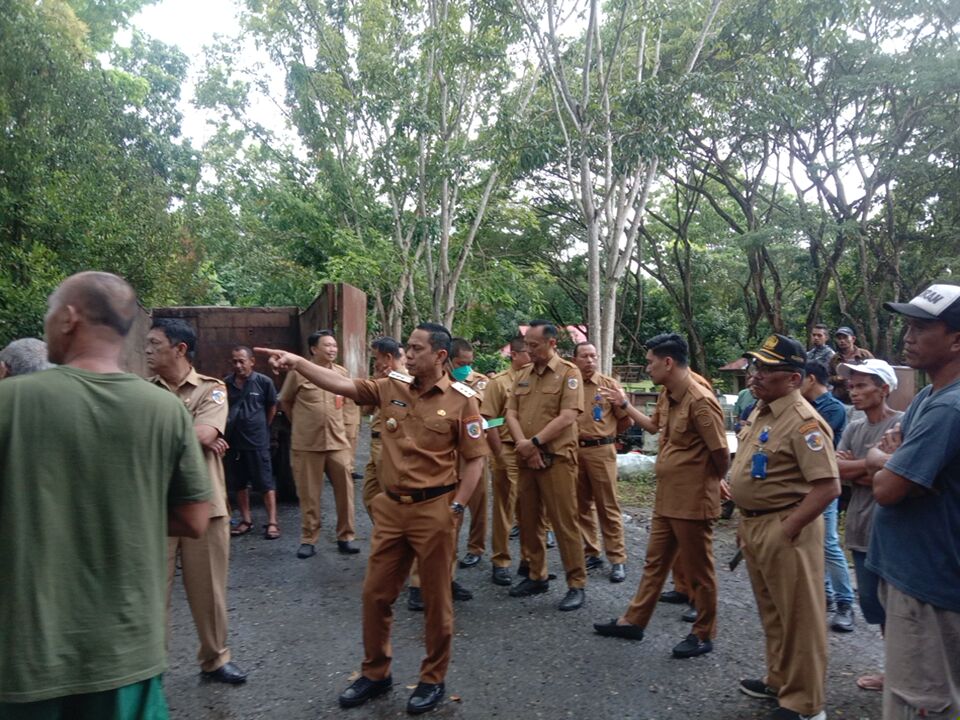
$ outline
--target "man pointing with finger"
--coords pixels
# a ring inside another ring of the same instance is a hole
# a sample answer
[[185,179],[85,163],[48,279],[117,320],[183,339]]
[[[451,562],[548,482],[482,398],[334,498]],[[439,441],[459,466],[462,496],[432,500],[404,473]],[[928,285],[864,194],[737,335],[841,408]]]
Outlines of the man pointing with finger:
[[[453,614],[450,590],[456,523],[477,484],[487,447],[475,391],[444,374],[452,337],[444,326],[423,322],[411,334],[406,347],[407,374],[394,371],[388,377],[371,380],[351,380],[290,353],[259,348],[271,355],[271,363],[276,370],[294,369],[321,388],[351,398],[359,404],[379,407],[383,421],[381,471],[385,490],[370,502],[375,527],[363,592],[363,635],[365,654],[361,674],[339,697],[340,706],[354,708],[392,688],[390,635],[394,605],[415,557],[419,563],[425,612],[427,654],[421,665],[420,681],[409,700],[406,711],[415,715],[436,708],[444,694],[444,678],[449,662],[453,628]],[[463,460],[458,479],[458,457]]]

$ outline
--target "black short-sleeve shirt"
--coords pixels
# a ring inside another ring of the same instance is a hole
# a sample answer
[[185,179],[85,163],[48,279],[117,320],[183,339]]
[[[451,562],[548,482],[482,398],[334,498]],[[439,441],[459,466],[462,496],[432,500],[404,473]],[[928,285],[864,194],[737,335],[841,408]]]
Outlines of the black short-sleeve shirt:
[[235,374],[230,374],[224,378],[228,393],[229,411],[226,430],[226,440],[233,449],[269,449],[270,445],[269,429],[266,421],[268,409],[277,404],[277,392],[273,381],[270,377],[254,371],[242,388],[235,384]]

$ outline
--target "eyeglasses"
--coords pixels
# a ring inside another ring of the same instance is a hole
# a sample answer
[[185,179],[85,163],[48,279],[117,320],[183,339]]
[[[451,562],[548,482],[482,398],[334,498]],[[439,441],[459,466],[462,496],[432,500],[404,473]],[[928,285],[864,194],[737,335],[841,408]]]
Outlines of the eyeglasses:
[[748,376],[755,376],[759,375],[764,376],[770,375],[777,372],[798,372],[798,370],[789,365],[759,365],[755,363],[751,363],[747,368],[747,372]]

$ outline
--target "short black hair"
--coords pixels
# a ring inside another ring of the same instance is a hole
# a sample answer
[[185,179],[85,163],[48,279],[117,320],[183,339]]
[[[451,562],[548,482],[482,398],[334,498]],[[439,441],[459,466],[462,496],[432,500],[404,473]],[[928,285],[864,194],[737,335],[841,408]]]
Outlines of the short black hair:
[[442,350],[446,351],[449,358],[450,355],[452,338],[449,330],[444,326],[438,323],[428,322],[418,324],[415,329],[424,331],[428,333],[431,349],[435,352]]
[[241,351],[245,352],[250,359],[254,359],[255,355],[253,350],[249,346],[243,345],[237,345],[232,348],[231,353]]
[[822,385],[827,385],[829,382],[830,373],[826,365],[818,361],[808,361],[805,366],[804,371],[806,375],[814,377],[817,382]]
[[451,340],[450,358],[452,359],[458,357],[461,353],[474,350],[473,345],[466,339],[460,337],[456,337]]
[[171,345],[185,344],[187,348],[187,357],[191,362],[194,358],[196,348],[197,336],[195,331],[191,325],[184,320],[177,318],[155,318],[152,323],[151,329],[157,329],[163,332]]
[[829,326],[823,323],[818,323],[813,326],[812,330],[821,330],[825,331],[825,334],[829,335]]
[[311,348],[316,347],[322,337],[335,337],[334,332],[328,329],[322,329],[312,332],[308,337],[308,347]]
[[537,327],[542,327],[544,337],[551,338],[558,338],[558,330],[556,326],[548,320],[540,319],[535,319],[530,322],[529,326],[532,328]]
[[395,358],[399,358],[401,354],[401,348],[399,342],[394,338],[387,336],[383,336],[372,341],[371,348],[378,353],[389,355]]
[[510,351],[515,353],[518,352],[524,352],[526,348],[523,336],[517,335],[510,340],[509,345]]
[[589,345],[595,347],[594,343],[590,341],[582,341],[584,342],[579,342],[574,346],[573,350],[572,357],[576,358],[578,354],[579,348]]
[[689,348],[687,342],[683,337],[676,333],[663,333],[646,340],[645,347],[657,357],[662,358],[671,357],[679,367],[687,367],[689,363]]

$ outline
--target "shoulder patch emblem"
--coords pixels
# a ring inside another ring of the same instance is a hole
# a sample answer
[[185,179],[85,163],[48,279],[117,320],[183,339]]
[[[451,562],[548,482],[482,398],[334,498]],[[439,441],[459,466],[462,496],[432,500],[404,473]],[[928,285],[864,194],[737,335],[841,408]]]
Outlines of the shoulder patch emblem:
[[813,431],[806,434],[804,437],[806,444],[810,449],[816,452],[822,451],[824,447],[824,437],[820,431]]
[[390,372],[388,376],[389,378],[403,382],[407,384],[411,384],[414,378],[411,376],[394,370]]
[[213,402],[218,405],[222,405],[226,400],[226,394],[223,389],[218,387],[212,391],[210,396]]
[[476,385],[477,389],[482,391],[483,390],[487,387],[488,383],[484,380],[480,380]]
[[567,379],[567,383],[568,387],[572,390],[578,389],[579,384],[577,379],[573,377]]
[[482,435],[483,430],[482,425],[482,418],[469,418],[465,423],[465,429],[468,436],[473,439],[479,439]]
[[450,386],[459,392],[463,395],[468,398],[475,397],[477,394],[477,392],[468,386],[460,382],[454,382]]

